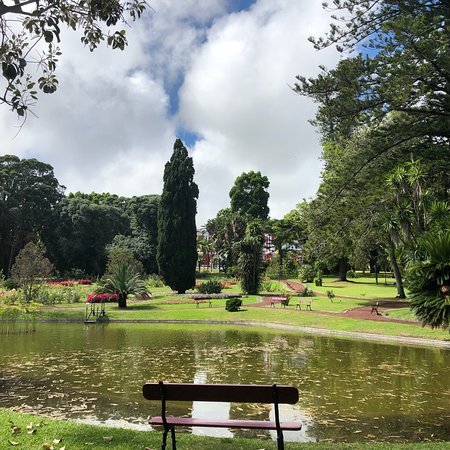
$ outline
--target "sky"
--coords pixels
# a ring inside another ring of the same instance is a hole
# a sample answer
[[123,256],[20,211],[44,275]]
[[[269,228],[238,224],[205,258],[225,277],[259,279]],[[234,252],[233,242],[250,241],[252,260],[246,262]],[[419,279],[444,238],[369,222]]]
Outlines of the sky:
[[106,192],[126,196],[162,193],[164,166],[171,156],[175,139],[181,137],[193,158],[199,192],[197,222],[199,227],[230,204],[229,192],[237,176],[244,172],[259,171],[269,179],[269,205],[271,218],[280,218],[304,199],[313,197],[320,182],[321,165],[319,135],[308,121],[315,116],[315,104],[292,91],[296,75],[313,76],[319,73],[319,64],[332,68],[338,61],[339,55],[333,48],[316,52],[307,37],[323,35],[329,28],[330,16],[322,9],[320,0],[183,0],[148,0],[151,7],[142,18],[126,29],[129,44],[124,52],[103,46],[92,53],[80,43],[80,34],[63,30],[58,72],[59,88],[53,95],[41,94],[33,112],[19,131],[20,120],[4,106],[0,106],[0,145],[2,154],[13,154],[23,158],[35,158],[53,166],[56,178],[66,187],[66,192]]

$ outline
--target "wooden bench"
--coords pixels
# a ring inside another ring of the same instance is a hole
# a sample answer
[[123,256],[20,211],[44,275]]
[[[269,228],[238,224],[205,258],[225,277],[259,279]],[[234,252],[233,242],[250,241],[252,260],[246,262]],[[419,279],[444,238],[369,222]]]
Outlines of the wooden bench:
[[302,302],[304,304],[306,309],[312,310],[312,299],[299,299],[297,305],[296,304],[296,309],[302,309],[301,306]]
[[271,307],[275,307],[276,302],[277,303],[280,303],[281,306],[285,308],[289,303],[289,298],[283,297],[272,297],[271,300]]
[[212,303],[210,299],[206,300],[207,299],[195,299],[195,301],[197,309],[201,303],[207,303],[208,301],[208,307],[212,307]]
[[[280,422],[278,404],[293,404],[297,403],[299,396],[297,387],[282,385],[252,385],[216,384],[165,383],[148,382],[143,387],[143,395],[148,400],[161,400],[161,416],[149,418],[148,423],[152,425],[160,425],[164,427],[162,441],[162,450],[166,449],[167,435],[171,431],[172,449],[176,449],[175,426],[235,428],[277,430],[277,436],[278,450],[284,450],[283,430],[289,430],[293,431],[300,430],[302,426],[300,422]],[[183,401],[190,402],[194,401],[248,403],[265,403],[274,405],[275,421],[252,420],[239,420],[233,419],[223,420],[208,418],[173,417],[166,415],[166,401]]]

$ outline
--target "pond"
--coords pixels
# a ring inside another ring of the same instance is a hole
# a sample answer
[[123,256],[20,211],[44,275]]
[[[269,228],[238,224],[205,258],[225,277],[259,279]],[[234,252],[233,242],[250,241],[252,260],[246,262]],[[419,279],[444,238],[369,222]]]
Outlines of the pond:
[[[280,409],[283,420],[300,419],[304,424],[302,432],[285,432],[286,441],[372,441],[409,442],[429,440],[450,440],[450,351],[443,349],[407,347],[251,328],[202,325],[136,324],[78,325],[38,324],[36,332],[31,334],[0,336],[0,407],[10,407],[23,411],[90,422],[149,429],[145,419],[150,415],[161,415],[158,404],[144,400],[141,393],[142,385],[149,380],[207,383],[293,384],[300,390],[300,399],[297,405]],[[176,404],[168,410],[174,414],[213,415],[220,417],[267,419],[272,412],[270,407],[237,405],[224,403],[211,405],[194,402],[194,404]],[[216,430],[202,428],[191,432],[219,436],[250,436],[252,432],[244,430]],[[268,432],[257,431],[258,436],[274,437]]]

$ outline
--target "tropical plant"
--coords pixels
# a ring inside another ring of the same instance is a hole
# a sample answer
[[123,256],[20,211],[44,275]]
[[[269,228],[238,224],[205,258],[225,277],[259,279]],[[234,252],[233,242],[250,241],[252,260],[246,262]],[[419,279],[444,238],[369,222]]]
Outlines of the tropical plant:
[[126,308],[128,295],[133,295],[138,296],[141,298],[151,298],[151,294],[147,289],[145,281],[141,277],[130,264],[126,262],[122,262],[115,267],[113,272],[104,276],[100,283],[99,287],[95,290],[95,294],[105,293],[118,295],[118,304],[119,308]]
[[450,230],[446,230],[439,233],[429,233],[419,239],[417,249],[410,257],[406,269],[406,284],[411,302],[411,308],[418,319],[425,325],[429,325],[433,328],[448,328],[450,319]]
[[248,224],[244,239],[238,243],[238,260],[239,276],[243,291],[248,294],[257,294],[260,288],[262,277],[262,268],[263,264],[262,253],[264,240],[264,236],[261,224],[259,221],[255,221]]

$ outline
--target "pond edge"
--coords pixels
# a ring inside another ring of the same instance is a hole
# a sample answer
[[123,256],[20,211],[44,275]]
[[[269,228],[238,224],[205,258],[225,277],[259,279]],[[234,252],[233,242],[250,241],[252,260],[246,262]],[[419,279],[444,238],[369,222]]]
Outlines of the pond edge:
[[[392,336],[380,334],[357,332],[324,329],[320,328],[306,327],[275,323],[265,322],[243,321],[198,320],[194,319],[179,320],[169,319],[112,319],[106,322],[110,324],[117,323],[138,323],[197,324],[235,325],[265,328],[269,328],[281,330],[292,331],[308,334],[368,341],[389,344],[441,348],[450,350],[450,341],[409,337],[403,336]],[[69,320],[65,319],[61,320],[54,319],[52,320],[46,319],[38,322],[55,323],[79,323],[79,320]]]

